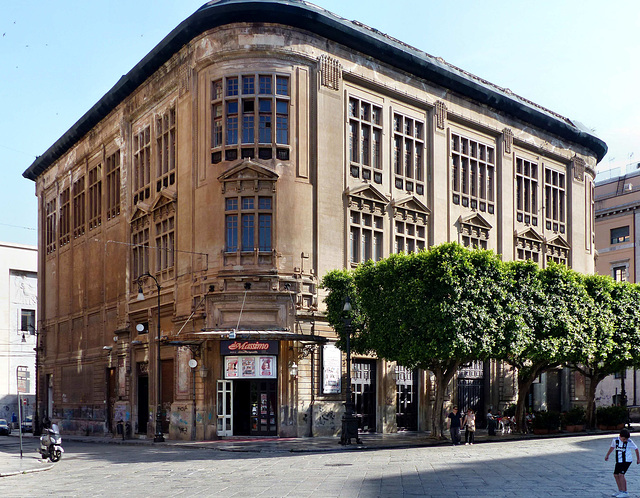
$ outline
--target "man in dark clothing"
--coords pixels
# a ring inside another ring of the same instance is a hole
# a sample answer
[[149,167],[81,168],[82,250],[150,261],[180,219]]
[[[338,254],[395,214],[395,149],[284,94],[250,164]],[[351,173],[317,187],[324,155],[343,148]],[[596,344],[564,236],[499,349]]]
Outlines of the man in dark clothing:
[[453,445],[459,445],[461,440],[460,432],[461,426],[461,420],[462,416],[459,412],[457,406],[454,406],[452,412],[448,416],[450,423],[450,430],[451,438]]
[[492,413],[492,408],[488,409],[487,418],[488,435],[491,436],[495,436],[496,434],[496,421],[494,416]]

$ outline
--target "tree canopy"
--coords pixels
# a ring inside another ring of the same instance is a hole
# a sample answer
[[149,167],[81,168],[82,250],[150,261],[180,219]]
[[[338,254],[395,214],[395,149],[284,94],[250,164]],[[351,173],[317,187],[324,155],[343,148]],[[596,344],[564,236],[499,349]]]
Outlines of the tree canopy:
[[637,285],[614,282],[610,277],[584,276],[564,266],[551,263],[543,270],[532,261],[503,263],[492,251],[466,249],[455,243],[446,243],[419,253],[393,255],[376,263],[369,261],[351,270],[335,270],[324,276],[322,286],[327,289],[327,319],[339,334],[338,346],[344,348],[343,309],[345,295],[350,297],[352,306],[352,348],[355,352],[371,353],[409,368],[417,367],[431,371],[436,379],[432,436],[441,437],[444,424],[444,392],[457,370],[463,365],[475,360],[495,359],[505,361],[518,369],[518,397],[517,422],[522,423],[524,416],[524,398],[534,380],[545,370],[565,365],[573,366],[591,379],[594,386],[608,374],[635,363],[640,356],[640,295]]

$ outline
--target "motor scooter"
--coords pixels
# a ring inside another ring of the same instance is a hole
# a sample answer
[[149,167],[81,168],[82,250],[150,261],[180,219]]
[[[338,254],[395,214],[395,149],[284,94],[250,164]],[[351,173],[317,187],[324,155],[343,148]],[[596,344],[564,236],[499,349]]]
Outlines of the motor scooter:
[[51,426],[43,429],[44,433],[40,438],[39,452],[44,460],[48,458],[51,462],[56,462],[60,460],[64,451],[61,444],[62,440],[57,424],[52,424]]

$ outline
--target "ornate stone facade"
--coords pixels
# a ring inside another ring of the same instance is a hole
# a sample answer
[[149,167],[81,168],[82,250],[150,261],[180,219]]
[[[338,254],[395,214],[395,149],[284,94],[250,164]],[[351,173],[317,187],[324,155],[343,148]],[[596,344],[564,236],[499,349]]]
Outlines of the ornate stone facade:
[[[306,3],[267,1],[252,6],[250,19],[246,2],[221,1],[204,6],[169,36],[24,173],[36,183],[40,212],[40,279],[39,328],[44,331],[45,355],[39,383],[50,385],[51,403],[41,405],[70,432],[115,433],[118,420],[130,423],[134,434],[153,434],[158,404],[164,432],[173,438],[213,438],[232,434],[298,436],[338,432],[346,378],[338,386],[323,381],[337,371],[330,347],[335,335],[324,319],[320,279],[326,272],[402,251],[416,251],[448,240],[488,248],[510,260],[537,250],[541,266],[554,257],[582,272],[594,271],[590,210],[584,208],[596,166],[607,146],[558,116],[411,47]],[[431,382],[427,374],[358,355],[352,368],[356,407],[365,430],[428,429]],[[498,390],[497,369],[487,364],[461,385],[467,395],[480,385],[493,386],[484,398],[464,398],[477,408],[509,402],[511,390]],[[156,346],[160,340],[160,371]],[[576,171],[584,164],[584,179]]]

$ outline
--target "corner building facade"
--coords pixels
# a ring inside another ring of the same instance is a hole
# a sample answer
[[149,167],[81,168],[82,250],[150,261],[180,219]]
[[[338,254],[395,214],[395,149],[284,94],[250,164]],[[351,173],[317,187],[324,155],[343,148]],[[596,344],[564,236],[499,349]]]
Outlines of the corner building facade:
[[[158,405],[164,432],[172,438],[205,439],[231,435],[326,435],[339,433],[345,392],[344,357],[334,346],[335,334],[325,321],[319,280],[328,271],[403,251],[417,251],[448,240],[495,250],[506,259],[530,258],[542,265],[553,259],[586,273],[594,272],[593,181],[596,164],[606,152],[605,144],[567,119],[363,25],[344,19],[305,2],[223,0],[205,5],[175,29],[23,174],[35,181],[39,205],[39,324],[42,358],[38,371],[40,406],[67,431],[115,433],[120,420],[136,435],[153,434]],[[429,374],[376,359],[354,356],[351,381],[361,429],[381,432],[428,428],[431,398]],[[452,401],[481,409],[510,402],[515,392],[513,373],[494,362],[461,370]]]

